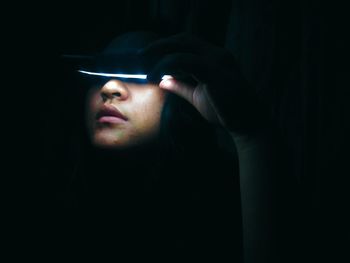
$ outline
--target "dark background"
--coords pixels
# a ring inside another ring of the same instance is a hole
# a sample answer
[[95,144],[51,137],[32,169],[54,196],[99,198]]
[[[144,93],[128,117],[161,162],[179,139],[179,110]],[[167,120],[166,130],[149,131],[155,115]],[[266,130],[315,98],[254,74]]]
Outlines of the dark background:
[[[95,52],[117,34],[136,29],[152,29],[165,35],[185,31],[192,32],[215,44],[227,47],[236,57],[246,77],[257,89],[261,97],[268,102],[288,149],[289,159],[293,165],[281,177],[291,184],[290,188],[296,209],[295,216],[283,227],[295,229],[296,233],[291,240],[287,235],[281,241],[296,249],[294,255],[285,255],[286,260],[294,257],[298,262],[344,262],[349,247],[348,186],[348,140],[349,128],[348,107],[349,89],[344,58],[345,36],[348,32],[345,9],[333,3],[325,3],[318,1],[227,0],[222,1],[196,0],[149,0],[141,1],[115,0],[113,4],[101,1],[85,3],[63,1],[42,3],[20,4],[12,7],[10,15],[3,22],[3,57],[7,59],[1,62],[6,69],[3,98],[4,114],[3,131],[9,132],[13,139],[3,138],[6,154],[14,158],[15,163],[10,163],[9,170],[4,168],[4,178],[9,178],[14,187],[3,201],[16,212],[29,206],[24,200],[32,194],[33,185],[43,185],[43,172],[54,168],[50,167],[50,161],[59,157],[50,152],[50,147],[58,147],[64,155],[62,146],[67,138],[63,124],[72,121],[69,113],[74,105],[75,91],[64,89],[61,54]],[[56,118],[55,134],[61,132],[63,136],[52,138],[47,131],[48,125],[52,125],[52,118]]]

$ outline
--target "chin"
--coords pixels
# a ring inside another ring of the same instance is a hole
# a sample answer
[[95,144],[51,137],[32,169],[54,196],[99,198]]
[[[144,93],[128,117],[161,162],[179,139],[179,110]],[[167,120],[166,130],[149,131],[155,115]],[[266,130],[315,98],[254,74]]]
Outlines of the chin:
[[113,140],[106,138],[94,138],[92,142],[93,146],[97,148],[106,149],[127,149],[132,147],[132,144],[118,140],[115,139]]
[[116,150],[123,150],[127,151],[141,149],[149,147],[153,144],[154,144],[154,139],[150,138],[136,138],[134,137],[126,139],[126,138],[120,139],[122,138],[117,138],[109,136],[101,136],[101,134],[97,135],[95,135],[92,140],[92,145],[97,148],[101,149]]
[[145,144],[147,140],[142,139],[135,136],[123,136],[116,136],[115,133],[105,132],[98,132],[93,136],[92,141],[93,146],[102,149],[126,150],[130,150],[136,148]]

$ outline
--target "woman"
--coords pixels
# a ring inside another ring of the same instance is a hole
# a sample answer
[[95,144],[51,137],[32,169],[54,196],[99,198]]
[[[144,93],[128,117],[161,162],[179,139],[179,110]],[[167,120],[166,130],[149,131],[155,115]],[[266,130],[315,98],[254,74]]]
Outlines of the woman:
[[[96,240],[109,240],[103,246],[116,246],[123,251],[129,251],[130,255],[147,255],[153,259],[162,259],[166,262],[177,261],[194,261],[211,258],[221,262],[236,260],[240,262],[242,255],[240,192],[234,143],[222,146],[218,140],[217,132],[225,137],[232,133],[237,138],[236,143],[247,141],[245,135],[252,133],[266,124],[261,107],[258,115],[256,110],[260,104],[241,76],[231,55],[225,50],[210,45],[190,36],[182,35],[161,39],[150,32],[134,32],[117,37],[103,52],[89,60],[79,64],[77,75],[81,87],[85,93],[86,105],[84,113],[87,127],[80,152],[79,164],[67,191],[72,195],[70,209],[78,218],[75,225],[69,216],[70,236],[76,231],[79,242],[85,238],[97,246]],[[133,78],[140,72],[147,76],[143,80]],[[110,75],[115,73],[132,75]],[[232,142],[226,138],[225,144]],[[240,158],[245,159],[244,153]]]

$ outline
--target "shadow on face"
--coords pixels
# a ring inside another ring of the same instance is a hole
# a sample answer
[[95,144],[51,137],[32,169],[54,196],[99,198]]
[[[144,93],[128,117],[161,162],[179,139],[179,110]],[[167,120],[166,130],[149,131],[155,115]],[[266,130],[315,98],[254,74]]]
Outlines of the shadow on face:
[[88,131],[90,139],[93,145],[99,148],[116,149],[126,149],[145,144],[158,136],[160,126],[161,114],[165,100],[165,91],[160,89],[157,84],[144,83],[144,84],[122,81],[118,79],[109,79],[101,85],[96,85],[91,87],[88,93],[86,105],[86,118]]

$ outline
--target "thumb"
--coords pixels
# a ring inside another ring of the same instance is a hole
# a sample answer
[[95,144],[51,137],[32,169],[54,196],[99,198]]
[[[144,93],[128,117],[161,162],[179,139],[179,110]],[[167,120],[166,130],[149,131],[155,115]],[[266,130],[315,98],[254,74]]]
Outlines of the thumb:
[[193,104],[193,95],[195,88],[195,87],[186,83],[176,80],[175,79],[170,77],[161,81],[159,84],[159,87],[165,90],[167,90],[183,98],[192,104]]

